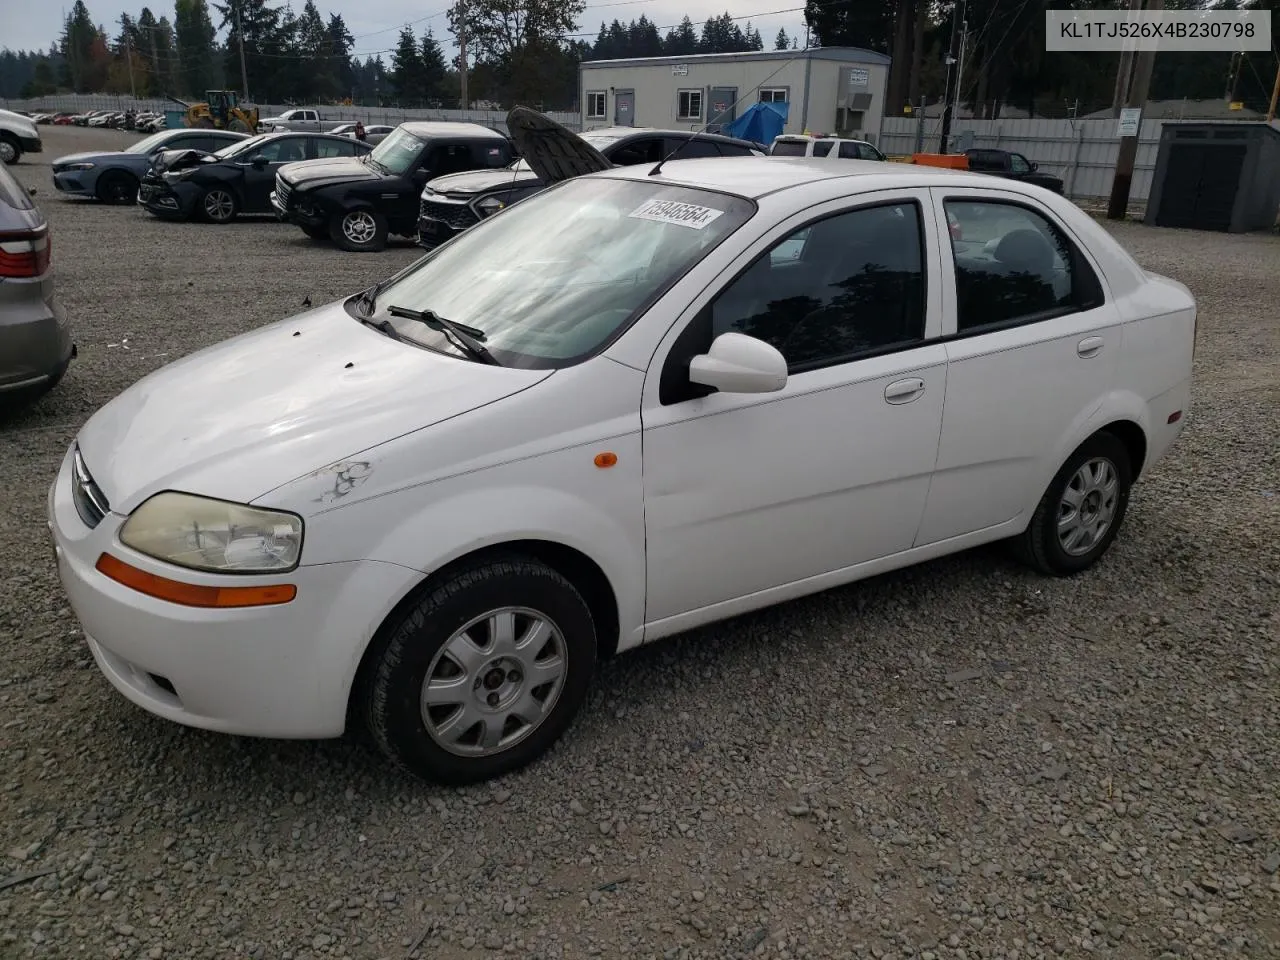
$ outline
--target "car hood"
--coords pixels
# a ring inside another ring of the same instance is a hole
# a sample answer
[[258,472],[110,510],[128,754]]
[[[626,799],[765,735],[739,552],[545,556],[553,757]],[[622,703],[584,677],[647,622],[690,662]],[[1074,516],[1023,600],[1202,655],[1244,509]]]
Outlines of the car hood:
[[537,181],[539,177],[531,170],[512,171],[508,169],[490,169],[451,174],[435,178],[426,184],[426,190],[453,195],[473,195],[509,187],[528,185]]
[[106,404],[89,419],[77,437],[86,463],[116,513],[128,513],[157,491],[175,489],[238,502],[250,502],[275,488],[351,455],[514,394],[550,376],[553,371],[494,367],[440,354],[391,339],[355,320],[338,301],[200,350],[148,375]]
[[515,107],[508,113],[506,121],[509,132],[517,150],[538,176],[548,185],[579,176],[613,168],[613,164],[597,149],[567,128],[543,114],[525,107]]
[[113,160],[117,160],[123,157],[132,156],[121,152],[82,152],[59,156],[52,162],[52,166],[56,168],[75,163],[91,162],[98,163]]
[[218,160],[213,153],[196,149],[180,148],[163,150],[156,154],[152,162],[152,169],[158,172],[181,170],[195,165],[205,160]]
[[294,188],[310,188],[342,182],[375,181],[384,178],[377,169],[353,157],[337,157],[295,162],[280,169],[279,175],[285,183]]

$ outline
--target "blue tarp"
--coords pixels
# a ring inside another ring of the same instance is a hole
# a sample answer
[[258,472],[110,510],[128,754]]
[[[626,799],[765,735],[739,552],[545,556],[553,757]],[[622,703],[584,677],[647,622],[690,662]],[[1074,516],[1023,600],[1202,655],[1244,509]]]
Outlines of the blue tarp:
[[754,104],[733,121],[721,127],[724,134],[769,145],[782,133],[788,118],[789,104],[785,102],[758,103]]

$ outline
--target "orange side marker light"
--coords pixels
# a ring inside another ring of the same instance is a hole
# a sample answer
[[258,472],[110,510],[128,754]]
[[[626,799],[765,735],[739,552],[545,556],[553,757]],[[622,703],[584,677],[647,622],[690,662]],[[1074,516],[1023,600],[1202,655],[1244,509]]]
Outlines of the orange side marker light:
[[612,452],[603,452],[596,455],[594,459],[594,463],[597,468],[605,469],[614,466],[618,461],[618,457]]
[[204,608],[240,608],[288,603],[297,596],[296,585],[288,584],[236,587],[214,587],[184,583],[141,570],[107,553],[102,553],[96,564],[96,569],[110,579],[146,595],[180,605]]

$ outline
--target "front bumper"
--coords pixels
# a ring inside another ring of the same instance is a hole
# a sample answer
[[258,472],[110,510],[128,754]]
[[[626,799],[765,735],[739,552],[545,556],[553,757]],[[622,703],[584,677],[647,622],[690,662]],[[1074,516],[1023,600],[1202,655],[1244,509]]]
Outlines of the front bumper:
[[[421,574],[392,564],[362,561],[306,566],[276,577],[225,576],[180,570],[131,551],[116,536],[125,518],[110,512],[91,530],[81,518],[73,501],[70,449],[48,496],[48,514],[59,576],[99,668],[119,693],[138,706],[158,716],[185,725],[230,734],[279,738],[324,738],[340,736],[345,728],[348,698],[359,661],[375,630],[397,600],[410,590]],[[297,585],[297,599],[279,606],[226,610],[198,609],[162,601],[121,585],[95,570],[97,559],[105,551],[143,570],[192,583],[248,585],[287,582]]]
[[23,137],[19,138],[19,142],[24,153],[39,153],[43,152],[43,142],[37,135],[36,137]]
[[166,184],[158,184],[154,181],[144,180],[138,190],[137,203],[155,216],[168,219],[185,219],[190,216],[196,199],[193,191],[178,190]]
[[429,249],[439,246],[460,233],[466,228],[458,229],[441,220],[426,216],[420,216],[417,223],[418,239],[419,245]]
[[326,211],[308,201],[298,202],[290,202],[287,206],[281,202],[276,191],[271,192],[269,199],[278,220],[299,226],[314,227],[321,227],[329,221]]
[[53,173],[52,180],[56,191],[73,196],[94,196],[94,185],[86,184],[83,178],[84,171],[58,171]]

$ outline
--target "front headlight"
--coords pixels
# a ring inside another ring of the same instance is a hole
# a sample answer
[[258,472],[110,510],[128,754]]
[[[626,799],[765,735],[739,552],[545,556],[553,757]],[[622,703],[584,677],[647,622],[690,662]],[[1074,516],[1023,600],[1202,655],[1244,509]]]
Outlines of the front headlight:
[[164,492],[151,497],[133,512],[123,526],[119,534],[121,542],[141,553],[180,566],[213,572],[272,573],[293,569],[298,564],[303,533],[303,521],[297,515],[176,492]]
[[86,171],[94,168],[95,164],[91,162],[79,162],[70,164],[62,168],[65,171]]
[[493,215],[505,208],[506,203],[497,197],[487,197],[477,203],[476,207],[481,216],[486,217]]

